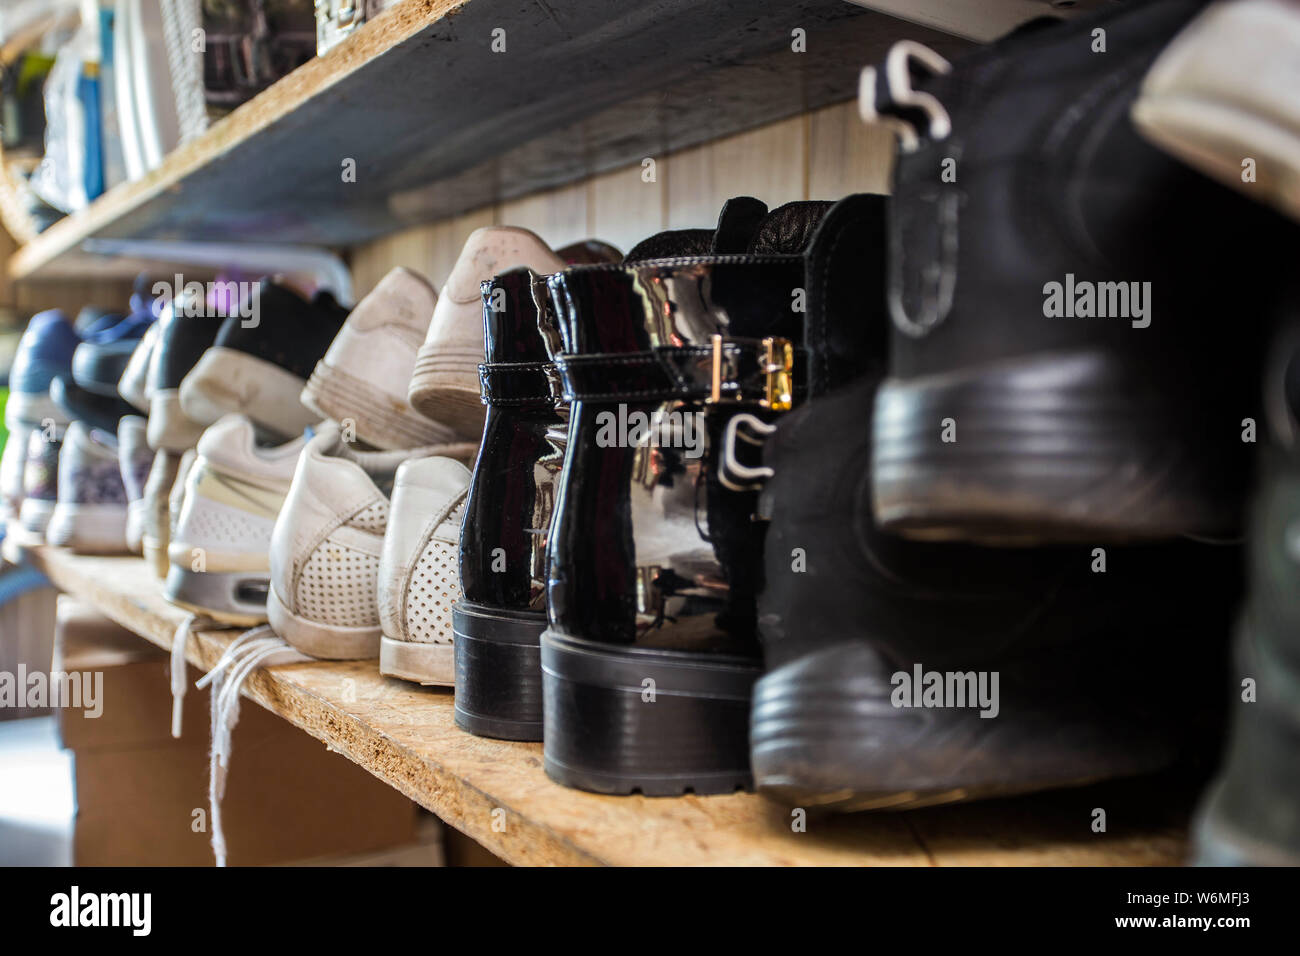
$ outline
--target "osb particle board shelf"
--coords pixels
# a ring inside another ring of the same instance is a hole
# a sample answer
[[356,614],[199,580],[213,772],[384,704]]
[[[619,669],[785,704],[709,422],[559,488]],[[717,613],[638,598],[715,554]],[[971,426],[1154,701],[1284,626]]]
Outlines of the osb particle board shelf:
[[[662,798],[598,796],[560,787],[544,776],[541,745],[477,738],[454,727],[451,694],[379,676],[375,662],[309,662],[257,670],[246,685],[245,694],[373,773],[507,861],[518,864],[725,865],[1175,865],[1184,857],[1187,808],[1196,791],[1185,779],[1163,777],[1008,800],[907,812],[807,818],[806,832],[792,832],[790,811],[754,794]],[[183,613],[160,598],[158,584],[139,558],[81,557],[40,544],[22,548],[12,539],[4,547],[9,559],[25,557],[47,574],[56,587],[96,606],[101,612],[167,650]],[[188,660],[206,671],[238,632],[214,630],[189,641]],[[1091,827],[1095,807],[1107,810],[1108,833],[1094,833]],[[230,772],[240,773],[237,751]]]
[[[162,165],[137,182],[120,185],[31,240],[8,264],[14,279],[52,279],[97,268],[82,246],[87,239],[180,239],[354,245],[396,230],[565,183],[854,97],[859,69],[903,35],[929,43],[951,55],[967,42],[838,0],[649,0],[637,3],[577,0],[403,0],[325,54],[302,66],[165,158]],[[806,53],[792,50],[795,29],[803,30]],[[355,162],[355,181],[343,181],[346,160]],[[505,43],[504,52],[493,51],[494,36]]]

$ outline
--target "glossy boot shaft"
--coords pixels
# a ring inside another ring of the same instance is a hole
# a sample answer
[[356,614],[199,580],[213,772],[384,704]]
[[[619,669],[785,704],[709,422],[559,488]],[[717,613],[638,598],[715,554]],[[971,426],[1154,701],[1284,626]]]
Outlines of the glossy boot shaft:
[[515,269],[482,284],[486,363],[480,366],[481,397],[486,409],[483,438],[466,502],[460,549],[461,598],[453,609],[456,668],[456,718],[458,726],[480,735],[522,740],[542,739],[540,636],[546,625],[546,547],[559,472],[563,459],[567,411],[558,400],[557,377],[539,326],[534,285],[545,295],[544,282],[528,269]]
[[545,700],[545,758],[548,775],[567,785],[610,793],[724,792],[749,785],[747,726],[749,690],[759,670],[754,607],[761,585],[762,524],[753,521],[757,496],[743,469],[752,456],[752,437],[790,406],[804,390],[803,315],[793,307],[804,281],[802,257],[789,255],[738,255],[638,262],[619,266],[574,268],[550,278],[550,293],[565,351],[556,359],[571,408],[569,440],[552,529],[548,591],[550,624],[542,645]]

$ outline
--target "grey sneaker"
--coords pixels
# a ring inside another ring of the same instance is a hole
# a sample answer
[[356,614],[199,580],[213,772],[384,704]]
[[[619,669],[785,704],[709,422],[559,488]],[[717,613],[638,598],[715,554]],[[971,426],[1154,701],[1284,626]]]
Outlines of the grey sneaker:
[[80,553],[124,553],[127,549],[127,497],[120,466],[116,438],[106,432],[91,429],[81,422],[73,422],[66,432],[58,467],[58,497],[46,530],[47,541],[53,545],[70,547]]

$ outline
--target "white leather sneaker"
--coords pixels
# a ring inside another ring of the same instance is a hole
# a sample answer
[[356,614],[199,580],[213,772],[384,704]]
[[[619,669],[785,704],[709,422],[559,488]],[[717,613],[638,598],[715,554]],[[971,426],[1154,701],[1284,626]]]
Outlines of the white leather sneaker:
[[428,330],[437,298],[432,286],[416,272],[400,267],[394,269],[355,307],[315,369],[301,395],[301,402],[322,417],[343,423],[351,422],[357,438],[378,448],[394,450],[454,440],[455,431],[416,412],[408,402],[407,393],[419,349]]
[[1289,217],[1300,220],[1300,98],[1297,93],[1297,64],[1300,60],[1300,5],[1290,0],[1239,0],[1211,4],[1174,38],[1154,62],[1130,111],[1136,127],[1151,141],[1204,174],[1257,199],[1269,202]]
[[194,462],[186,476],[175,525],[168,548],[169,569],[163,594],[174,604],[205,614],[222,623],[251,627],[266,620],[266,600],[270,575],[269,551],[275,522],[287,495],[299,456],[306,443],[304,436],[277,446],[259,445],[253,423],[241,415],[229,415],[207,429],[198,442]]
[[444,455],[468,462],[478,449],[470,443],[398,451],[362,452],[343,441],[337,423],[329,422],[308,442],[298,462],[286,501],[273,530],[270,552],[271,585],[267,601],[267,617],[272,628],[298,651],[320,659],[353,659],[375,657],[379,652],[381,630],[376,595],[380,557],[390,511],[390,495],[399,466],[409,458]]
[[410,382],[409,399],[412,406],[430,418],[450,426],[463,437],[480,439],[486,410],[481,402],[478,366],[484,362],[482,282],[511,269],[524,266],[543,276],[562,270],[566,265],[535,233],[519,227],[493,226],[476,229],[467,241],[435,307],[424,345],[420,348]]
[[392,516],[384,539],[378,574],[378,609],[382,633],[380,645],[380,673],[428,685],[455,686],[451,606],[460,598],[459,575],[459,537],[471,472],[460,462],[443,456],[408,460],[397,471],[391,506]]

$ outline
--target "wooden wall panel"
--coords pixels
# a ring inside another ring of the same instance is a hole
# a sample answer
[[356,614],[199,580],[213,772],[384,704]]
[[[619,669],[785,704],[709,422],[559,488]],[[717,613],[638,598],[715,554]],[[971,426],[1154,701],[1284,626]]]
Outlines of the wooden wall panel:
[[881,126],[868,126],[859,119],[856,102],[848,102],[809,113],[808,173],[807,198],[834,200],[855,193],[889,193],[894,152],[894,136]]
[[534,194],[523,198],[502,203],[497,210],[497,222],[532,229],[554,248],[590,238],[589,201],[588,183],[584,182]]
[[[589,180],[588,218],[592,237],[611,243],[625,253],[642,239],[667,227],[668,190],[666,183],[668,159],[655,159],[653,167],[648,170],[641,165],[630,166]],[[654,176],[650,182],[647,176]]]
[[800,116],[672,155],[668,159],[668,228],[712,227],[724,200],[739,195],[752,195],[774,207],[786,202],[806,198],[807,117]]
[[891,134],[862,124],[854,103],[843,103],[655,159],[654,180],[647,182],[638,163],[569,186],[534,194],[449,220],[404,231],[353,250],[352,264],[357,295],[364,295],[392,266],[405,265],[426,274],[437,285],[441,285],[471,229],[494,223],[531,228],[555,248],[585,238],[599,238],[626,251],[641,239],[665,228],[712,227],[723,202],[734,195],[754,195],[773,207],[796,199],[836,199],[854,192],[887,192],[894,146]]

